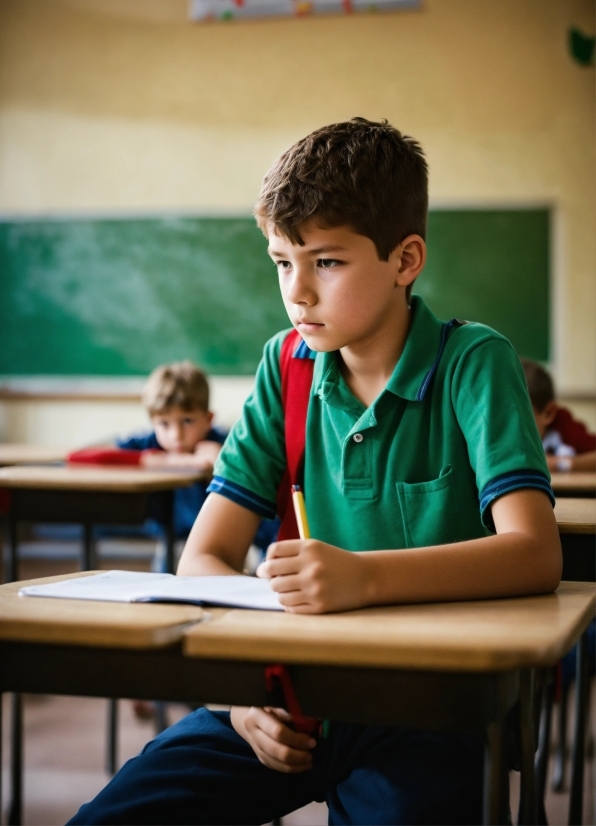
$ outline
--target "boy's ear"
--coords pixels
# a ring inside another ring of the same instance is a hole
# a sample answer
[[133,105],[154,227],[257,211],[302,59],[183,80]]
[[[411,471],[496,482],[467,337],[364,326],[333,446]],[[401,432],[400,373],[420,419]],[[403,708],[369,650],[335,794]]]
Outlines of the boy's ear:
[[415,233],[406,237],[391,254],[390,261],[395,255],[396,271],[396,285],[402,287],[406,287],[414,281],[423,269],[426,261],[426,244],[423,238]]
[[544,408],[542,412],[543,420],[544,424],[548,427],[554,420],[556,416],[558,411],[558,407],[555,400],[551,400]]

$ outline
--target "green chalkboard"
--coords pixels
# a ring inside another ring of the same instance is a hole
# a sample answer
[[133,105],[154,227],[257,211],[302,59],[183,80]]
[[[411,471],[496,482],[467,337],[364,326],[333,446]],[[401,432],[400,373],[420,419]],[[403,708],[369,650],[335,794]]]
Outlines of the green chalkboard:
[[[191,357],[213,374],[249,374],[255,371],[265,340],[288,323],[279,294],[275,270],[266,254],[266,242],[250,218],[184,218],[0,221],[0,374],[8,375],[142,375],[160,363]],[[432,211],[429,223],[429,261],[417,288],[439,316],[467,318],[486,322],[508,336],[521,354],[545,360],[548,356],[548,214],[545,210],[471,211]]]

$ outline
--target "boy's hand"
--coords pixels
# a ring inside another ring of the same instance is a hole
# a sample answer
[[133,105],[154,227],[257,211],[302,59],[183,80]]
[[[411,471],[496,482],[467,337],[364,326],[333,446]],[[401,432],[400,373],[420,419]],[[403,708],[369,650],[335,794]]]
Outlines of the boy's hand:
[[321,613],[359,608],[366,605],[365,565],[361,554],[349,552],[320,541],[310,539],[306,540],[290,540],[274,543],[268,548],[266,560],[257,568],[257,576],[270,579],[271,588],[278,593],[280,602],[288,612],[303,613]]
[[220,443],[214,441],[205,440],[198,442],[193,454],[196,464],[199,468],[211,471],[222,447]]
[[316,745],[316,741],[308,735],[298,733],[289,727],[292,718],[285,709],[267,707],[263,708],[251,707],[231,707],[231,722],[235,729],[252,747],[260,762],[269,768],[286,773],[300,773],[312,768],[312,750]]

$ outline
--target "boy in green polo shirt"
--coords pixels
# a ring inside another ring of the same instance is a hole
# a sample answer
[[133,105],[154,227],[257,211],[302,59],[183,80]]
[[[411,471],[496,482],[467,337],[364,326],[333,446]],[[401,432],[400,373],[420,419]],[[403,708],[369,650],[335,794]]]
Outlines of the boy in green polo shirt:
[[[288,316],[303,340],[292,356],[315,360],[306,427],[304,487],[312,540],[287,540],[272,544],[258,574],[268,578],[286,610],[300,614],[339,611],[383,604],[501,597],[553,591],[560,579],[561,556],[547,469],[519,361],[507,339],[481,324],[439,321],[420,298],[409,296],[426,258],[427,168],[420,145],[388,125],[358,118],[317,130],[289,149],[266,175],[254,214],[268,241]],[[290,717],[282,709],[234,708],[230,715],[199,710],[149,744],[71,823],[263,823],[316,799],[326,799],[333,824],[476,823],[481,819],[482,745],[475,738],[386,727],[331,723],[329,738],[318,740],[292,730]],[[180,562],[180,575],[237,574],[261,518],[275,516],[277,494],[286,464],[280,357],[287,331],[268,341],[252,395],[218,458],[210,495],[194,526]]]

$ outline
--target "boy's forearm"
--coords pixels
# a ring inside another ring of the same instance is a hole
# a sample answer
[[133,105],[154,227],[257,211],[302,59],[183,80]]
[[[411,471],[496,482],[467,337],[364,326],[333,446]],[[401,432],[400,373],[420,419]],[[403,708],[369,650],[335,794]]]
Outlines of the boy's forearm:
[[181,576],[214,576],[237,575],[243,572],[235,569],[225,562],[218,555],[207,553],[186,553],[186,547],[182,555],[176,573]]
[[244,561],[248,549],[255,534],[260,520],[259,516],[218,494],[211,493],[207,498],[192,528],[181,557],[177,571],[178,575],[192,576],[235,575],[242,573]]
[[363,592],[365,605],[480,599],[524,595],[550,592],[557,587],[560,579],[560,547],[543,548],[523,534],[509,533],[447,545],[392,551],[374,551],[360,554],[363,564]]

